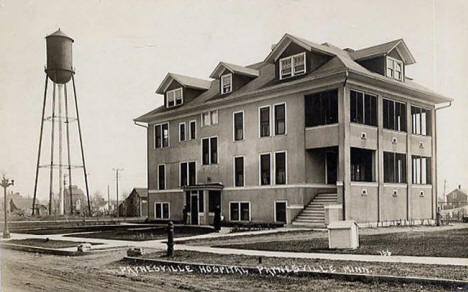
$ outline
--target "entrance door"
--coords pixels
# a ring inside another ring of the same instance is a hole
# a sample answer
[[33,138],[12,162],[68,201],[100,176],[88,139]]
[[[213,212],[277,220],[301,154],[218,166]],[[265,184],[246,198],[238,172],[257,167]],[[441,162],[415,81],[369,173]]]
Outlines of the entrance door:
[[335,152],[327,152],[326,155],[326,179],[327,177],[326,183],[329,184],[336,184],[337,178],[337,165],[338,163],[337,158],[338,154]]
[[199,224],[198,217],[198,195],[196,192],[191,194],[191,224],[197,225]]
[[286,223],[286,202],[275,202],[275,214],[276,222],[285,223]]

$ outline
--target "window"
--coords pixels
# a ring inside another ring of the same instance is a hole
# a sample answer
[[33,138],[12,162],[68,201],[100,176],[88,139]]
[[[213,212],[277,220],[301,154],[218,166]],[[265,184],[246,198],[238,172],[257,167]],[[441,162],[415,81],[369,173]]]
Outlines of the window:
[[244,185],[244,170],[245,172],[244,163],[244,157],[240,156],[238,157],[234,157],[234,186],[239,187],[245,186]]
[[202,127],[219,124],[218,123],[218,111],[216,110],[212,110],[214,111],[210,111],[202,113]]
[[159,165],[158,168],[158,188],[159,190],[163,190],[166,189],[166,176],[165,165]]
[[305,96],[305,127],[312,127],[322,125],[338,123],[338,91],[336,89],[317,93],[311,95]]
[[430,135],[431,124],[430,111],[425,109],[413,106],[411,106],[412,126],[412,132],[413,134],[424,135]]
[[280,184],[286,184],[286,179],[287,175],[286,170],[286,152],[275,152],[275,184],[279,185]]
[[217,144],[218,138],[216,137],[212,137],[210,138],[202,138],[202,164],[205,165],[212,164],[216,164],[218,163],[218,159]]
[[269,153],[265,154],[261,154],[260,157],[260,185],[270,185],[271,183],[271,155],[272,154]]
[[406,155],[404,154],[388,152],[384,152],[384,182],[389,183],[406,183]]
[[431,182],[431,158],[427,157],[417,156],[412,156],[412,180],[413,184],[430,184]]
[[230,221],[250,221],[250,202],[230,202]]
[[383,126],[384,128],[398,131],[402,131],[406,132],[406,104],[390,100],[384,99],[383,102]]
[[219,206],[221,209],[221,196],[220,191],[208,191],[208,195],[209,197],[208,204],[209,212],[215,212],[216,208],[216,206]]
[[185,141],[186,139],[186,124],[184,123],[180,123],[179,126],[179,142],[181,141]]
[[180,178],[180,185],[181,187],[189,185],[195,185],[196,183],[196,163],[194,162],[184,162],[180,163],[180,174],[179,172]]
[[232,90],[232,74],[221,75],[221,94],[223,94],[230,93]]
[[155,202],[154,208],[155,218],[158,219],[169,219],[170,215],[169,214],[169,203],[167,202]]
[[275,130],[275,135],[284,135],[286,132],[286,104],[282,103],[284,104],[280,104],[274,105]]
[[189,139],[192,140],[196,139],[196,121],[190,121],[189,128],[190,126],[190,130]]
[[163,123],[165,124],[161,124],[155,125],[154,129],[155,133],[154,138],[155,136],[155,148],[164,148],[169,146],[169,124],[167,123]]
[[198,211],[202,213],[204,212],[204,193],[201,189],[198,193],[198,203],[199,207],[198,205],[199,210]]
[[295,76],[300,75],[306,73],[306,57],[305,52],[295,55],[283,58],[279,60],[279,66],[280,80],[286,78]]
[[270,136],[270,106],[266,106],[264,107],[260,107],[259,110],[259,118],[260,130],[259,128],[260,133],[260,137],[266,137]]
[[181,105],[183,102],[183,92],[182,88],[176,88],[178,89],[171,90],[166,92],[166,97],[167,99],[166,104],[167,108],[173,107],[177,105]]
[[359,181],[370,182],[374,181],[373,169],[374,167],[374,156],[375,151],[365,149],[357,148],[351,148],[351,181]]
[[351,122],[353,122],[373,126],[377,126],[377,100],[376,96],[361,92],[353,90],[351,90],[350,95],[350,99],[351,107],[350,105],[351,115]]
[[401,81],[403,78],[403,63],[400,61],[396,59],[389,57],[387,57],[387,77],[389,77]]
[[233,115],[233,121],[234,137],[234,141],[244,140],[244,129],[243,112],[234,112]]

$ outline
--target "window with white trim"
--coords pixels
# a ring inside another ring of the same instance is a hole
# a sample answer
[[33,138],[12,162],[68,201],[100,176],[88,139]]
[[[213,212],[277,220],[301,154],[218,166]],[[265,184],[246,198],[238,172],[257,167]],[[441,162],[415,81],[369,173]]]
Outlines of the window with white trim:
[[429,157],[417,156],[413,155],[412,158],[412,183],[415,184],[431,184],[431,158]]
[[222,75],[220,79],[221,81],[221,94],[224,94],[232,92],[232,73],[227,74],[223,75]]
[[162,164],[164,165],[158,165],[158,189],[161,190],[165,190],[166,188],[166,165]]
[[244,170],[245,172],[244,163],[244,157],[242,156],[236,156],[238,157],[234,157],[234,186],[236,187],[240,187],[244,186]]
[[234,137],[234,141],[239,141],[244,139],[244,113],[242,112],[234,112],[233,115],[233,125]]
[[213,110],[211,111],[203,112],[202,115],[201,119],[202,127],[219,124],[218,123],[218,112],[217,110]]
[[154,126],[154,140],[155,148],[164,148],[169,146],[169,125],[168,123],[164,123],[162,124],[158,124]]
[[287,158],[286,153],[287,152],[284,151],[280,152],[276,152],[274,153],[275,165],[275,184],[279,185],[280,184],[286,184],[287,180]]
[[386,57],[386,64],[387,66],[386,71],[387,77],[389,77],[400,81],[403,80],[403,62],[394,58],[390,57]]
[[166,107],[169,108],[179,105],[183,104],[183,90],[182,88],[178,88],[176,89],[170,90],[166,92]]
[[217,152],[218,146],[218,138],[216,137],[209,137],[207,138],[202,138],[202,163],[203,165],[216,164],[218,163],[218,150]]
[[430,110],[414,106],[411,106],[412,129],[413,134],[430,136],[431,134],[431,114]]
[[186,139],[186,126],[185,121],[184,123],[180,123],[179,126],[179,141],[182,142],[180,141],[185,141]]
[[260,181],[260,185],[270,185],[271,183],[271,156],[270,152],[265,154],[260,154],[259,160],[259,169]]
[[188,185],[195,185],[196,183],[196,163],[194,162],[181,162],[180,164],[179,179],[181,188],[182,187]]
[[270,106],[264,106],[259,108],[259,129],[260,137],[266,137],[270,136]]
[[284,103],[280,104],[274,105],[274,117],[275,121],[274,126],[275,129],[274,134],[277,135],[282,135],[286,134],[286,105],[287,104]]
[[230,210],[230,221],[250,221],[250,202],[229,202]]
[[306,56],[305,52],[303,52],[295,55],[283,58],[279,60],[279,68],[280,80],[283,79],[299,75],[306,73]]
[[190,133],[189,134],[189,139],[191,140],[195,140],[196,138],[196,121],[190,121],[189,126]]
[[155,219],[169,219],[170,215],[169,214],[169,209],[170,203],[166,202],[155,202],[154,207],[154,211]]

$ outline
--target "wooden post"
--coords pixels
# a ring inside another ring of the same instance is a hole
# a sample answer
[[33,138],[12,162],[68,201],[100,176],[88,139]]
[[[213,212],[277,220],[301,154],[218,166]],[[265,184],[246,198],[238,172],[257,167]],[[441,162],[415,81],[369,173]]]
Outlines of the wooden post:
[[172,257],[173,256],[174,246],[174,225],[172,221],[169,221],[168,226],[168,230],[167,228],[168,233],[167,250],[167,255],[168,257]]

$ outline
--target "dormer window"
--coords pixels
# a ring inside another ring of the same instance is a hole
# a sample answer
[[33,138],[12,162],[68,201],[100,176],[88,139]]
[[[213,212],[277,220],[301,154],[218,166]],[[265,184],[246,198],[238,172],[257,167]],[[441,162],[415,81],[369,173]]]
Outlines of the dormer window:
[[166,96],[167,100],[166,102],[167,108],[170,108],[179,105],[183,104],[183,92],[182,88],[176,88],[178,89],[171,90],[166,92]]
[[386,60],[387,64],[387,68],[386,73],[387,71],[387,77],[388,77],[401,81],[403,80],[403,62],[399,60],[389,57],[387,57]]
[[230,73],[231,74],[226,74],[221,76],[221,94],[226,94],[232,92],[232,74]]
[[295,55],[283,58],[279,60],[280,64],[279,65],[280,80],[291,77],[299,75],[306,73],[306,57],[305,52],[303,52]]

